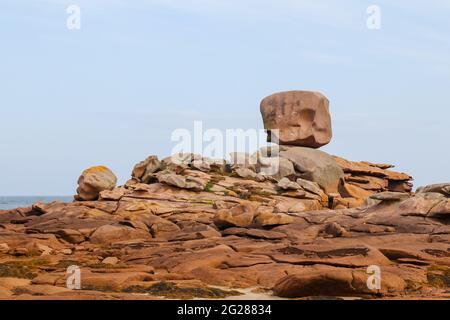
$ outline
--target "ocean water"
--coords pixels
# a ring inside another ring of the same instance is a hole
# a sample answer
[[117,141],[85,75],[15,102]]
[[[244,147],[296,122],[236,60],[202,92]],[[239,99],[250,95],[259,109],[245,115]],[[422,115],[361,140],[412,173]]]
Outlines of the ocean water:
[[37,202],[49,203],[53,201],[70,202],[73,200],[73,196],[0,196],[0,210],[7,210],[16,208],[21,207],[28,207]]

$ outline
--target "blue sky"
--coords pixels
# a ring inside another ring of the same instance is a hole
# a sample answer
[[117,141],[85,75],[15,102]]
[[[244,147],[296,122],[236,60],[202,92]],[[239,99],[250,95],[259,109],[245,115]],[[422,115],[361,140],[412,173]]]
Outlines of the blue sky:
[[[321,91],[331,101],[334,135],[332,142],[323,150],[350,159],[397,164],[398,169],[415,176],[415,186],[450,181],[450,131],[448,127],[450,116],[450,2],[436,0],[358,1],[268,0],[151,0],[134,1],[101,0],[2,0],[0,4],[0,89],[0,195],[69,195],[74,193],[77,179],[82,170],[92,165],[105,164],[116,173],[121,183],[127,180],[134,164],[152,154],[168,156],[174,144],[169,138],[175,128],[192,128],[194,120],[203,120],[206,128],[263,128],[258,106],[261,99],[274,92],[297,89]],[[68,31],[66,7],[72,3],[81,7],[81,30]],[[368,30],[366,8],[372,4],[380,5],[382,30]]]

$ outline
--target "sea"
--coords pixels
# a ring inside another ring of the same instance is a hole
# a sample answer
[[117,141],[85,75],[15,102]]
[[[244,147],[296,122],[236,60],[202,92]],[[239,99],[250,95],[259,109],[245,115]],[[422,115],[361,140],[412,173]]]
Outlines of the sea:
[[49,203],[54,201],[69,202],[73,201],[73,196],[0,196],[0,210],[8,210],[21,207],[28,207],[37,202]]

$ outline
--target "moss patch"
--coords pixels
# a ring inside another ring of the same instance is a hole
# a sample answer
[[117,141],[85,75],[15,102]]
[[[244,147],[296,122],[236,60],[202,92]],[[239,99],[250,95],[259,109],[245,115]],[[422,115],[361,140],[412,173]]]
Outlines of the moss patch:
[[81,262],[80,261],[70,260],[61,260],[53,267],[66,269],[70,266],[75,265],[80,266]]
[[17,278],[32,279],[36,277],[37,275],[31,271],[33,270],[28,266],[20,262],[7,262],[5,263],[1,263],[0,266],[0,277],[8,277]]
[[96,291],[105,292],[115,292],[119,291],[114,287],[110,285],[101,286],[87,285],[82,285],[82,290]]
[[211,192],[213,187],[214,187],[214,182],[210,181],[208,183],[207,181],[206,187],[205,185],[204,191],[209,192]]
[[450,287],[450,267],[444,266],[433,266],[429,268],[428,267],[427,276],[427,280],[430,285],[434,287],[441,288],[446,288]]
[[406,290],[410,292],[420,291],[418,290],[422,289],[423,285],[422,283],[416,282],[409,279],[405,279],[406,285]]

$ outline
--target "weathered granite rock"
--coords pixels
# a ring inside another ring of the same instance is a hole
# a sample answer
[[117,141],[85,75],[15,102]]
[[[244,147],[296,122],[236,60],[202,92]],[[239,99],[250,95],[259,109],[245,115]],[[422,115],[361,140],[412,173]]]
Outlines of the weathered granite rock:
[[119,261],[120,260],[116,257],[108,257],[102,260],[103,265],[104,264],[111,265],[116,265]]
[[111,190],[115,187],[117,182],[117,178],[111,170],[104,166],[97,166],[84,170],[78,181],[78,187],[77,191],[76,200],[81,200],[86,201],[97,200],[101,191],[107,190]]
[[340,237],[345,235],[348,234],[347,230],[344,228],[339,224],[335,222],[331,222],[324,225],[323,232],[327,235],[333,237]]
[[262,212],[257,215],[257,216],[254,221],[255,225],[263,227],[266,226],[273,226],[289,224],[293,222],[294,218],[286,214],[280,213],[266,212]]
[[286,158],[278,157],[277,161],[278,169],[276,172],[276,174],[272,175],[276,180],[280,180],[283,178],[288,177],[295,177],[295,169],[293,163],[287,159]]
[[383,201],[399,201],[404,200],[410,197],[410,195],[406,193],[394,192],[382,192],[380,193],[374,194],[370,196],[371,199]]
[[214,217],[214,222],[217,227],[224,229],[228,227],[245,227],[250,226],[253,220],[256,210],[255,204],[247,202],[236,206],[230,209],[223,209],[218,211]]
[[280,152],[280,156],[289,160],[293,163],[296,170],[301,178],[317,183],[327,194],[337,194],[339,185],[341,180],[344,179],[344,173],[342,169],[333,158],[333,157],[322,151],[309,148],[299,147],[283,147]]
[[115,188],[112,190],[105,190],[101,192],[100,191],[99,198],[100,200],[109,201],[117,201],[121,199],[125,194],[126,193],[126,189],[122,187],[117,187],[119,188]]
[[264,181],[265,179],[265,178],[252,170],[248,168],[244,168],[238,167],[240,168],[237,168],[233,171],[240,177],[246,179],[252,179],[258,181]]
[[428,214],[428,217],[433,218],[444,219],[450,217],[450,199],[446,199],[441,201],[431,208]]
[[301,146],[305,147],[318,148],[329,143],[332,136],[331,117],[329,111],[329,102],[327,98],[318,92],[300,91],[290,91],[277,93],[263,99],[260,107],[265,129],[274,134],[274,129],[278,129],[278,134],[275,134],[279,144],[284,145]]
[[71,229],[60,229],[54,233],[62,239],[70,243],[77,244],[84,242],[86,238],[80,231]]
[[157,178],[160,183],[164,183],[173,186],[184,189],[187,189],[195,191],[203,191],[206,186],[206,182],[201,179],[195,177],[178,175],[179,174],[164,171],[157,174]]
[[410,198],[407,199],[400,203],[398,210],[401,215],[412,216],[410,215],[419,216],[427,216],[433,208],[434,208],[440,203],[447,200],[442,194],[429,192],[430,193],[419,193]]
[[440,193],[448,197],[450,197],[450,183],[445,183],[441,184],[436,184],[420,187],[418,188],[416,192],[419,193],[427,193],[431,192]]
[[371,163],[366,161],[358,162],[349,161],[339,157],[334,156],[335,160],[345,173],[345,181],[350,184],[355,185],[368,191],[379,192],[387,191],[409,193],[412,191],[412,177],[406,174],[388,170],[393,167],[392,165]]
[[297,190],[301,188],[300,185],[295,182],[291,181],[287,178],[283,178],[278,182],[277,186],[282,189],[285,190]]
[[375,291],[369,289],[367,284],[368,276],[364,271],[354,270],[349,270],[329,269],[329,270],[309,272],[302,274],[295,274],[287,276],[279,281],[274,288],[274,294],[283,297],[293,298],[313,296],[326,296],[341,297],[348,296],[352,297],[356,296],[390,294],[395,293],[402,294],[406,288],[406,284],[403,279],[398,276],[384,273],[381,289]]
[[148,183],[150,182],[152,178],[152,174],[153,174],[158,171],[161,167],[161,163],[158,159],[157,156],[150,156],[143,161],[137,164],[134,168],[132,172],[132,177],[143,183]]
[[128,240],[133,239],[151,239],[151,234],[142,230],[126,226],[120,225],[105,225],[96,229],[92,234],[89,239],[89,241],[95,244],[110,244],[116,242]]

